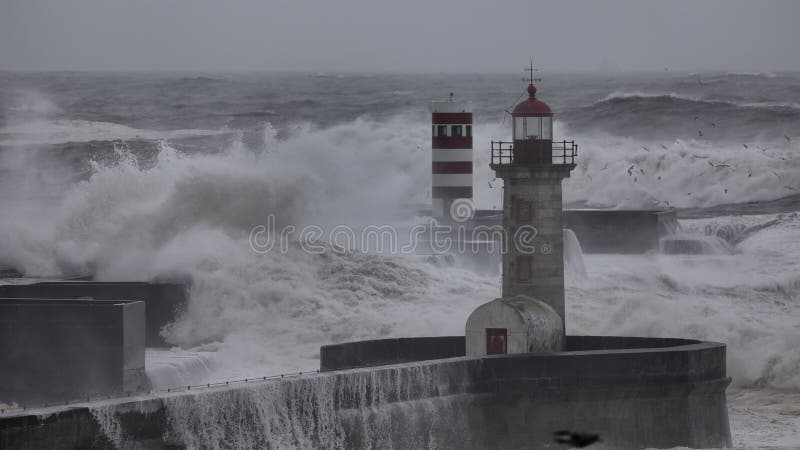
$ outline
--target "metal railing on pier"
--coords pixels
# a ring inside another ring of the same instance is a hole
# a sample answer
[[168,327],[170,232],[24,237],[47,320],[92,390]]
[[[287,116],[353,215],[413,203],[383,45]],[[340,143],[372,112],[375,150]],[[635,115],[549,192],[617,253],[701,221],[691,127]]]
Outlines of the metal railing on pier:
[[138,397],[173,393],[188,392],[199,389],[223,388],[237,385],[238,384],[245,384],[298,377],[303,375],[318,374],[320,370],[314,370],[256,377],[215,382],[202,384],[177,386],[163,389],[151,389],[146,391],[130,392],[121,392],[91,395],[76,399],[62,401],[46,402],[39,404],[27,404],[15,406],[0,406],[0,416],[44,408],[75,405],[84,405],[95,402],[114,400],[123,400]]

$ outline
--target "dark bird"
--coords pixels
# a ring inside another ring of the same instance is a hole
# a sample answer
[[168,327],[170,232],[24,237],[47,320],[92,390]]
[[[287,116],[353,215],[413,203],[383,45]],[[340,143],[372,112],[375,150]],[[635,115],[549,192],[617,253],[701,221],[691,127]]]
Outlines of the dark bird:
[[647,147],[642,145],[641,148],[644,149],[644,150],[649,152],[650,151]]
[[703,134],[702,130],[698,130],[698,133],[701,138],[703,135]]
[[608,163],[607,161],[601,170],[603,170],[607,169],[608,165]]
[[750,173],[749,172],[748,177],[752,177],[752,173]]
[[645,174],[644,170],[640,168],[640,171],[643,176]]
[[631,165],[627,171],[630,177],[631,175],[632,177],[632,172],[635,166],[636,165],[632,165],[632,167]]
[[727,188],[724,190],[725,194],[729,193],[728,192],[728,189]]
[[583,448],[601,441],[598,434],[572,432],[565,430],[554,432],[555,443],[557,443],[579,448]]
[[637,182],[637,177],[634,177],[634,182]]
[[785,139],[789,142],[791,142],[790,136],[789,138],[787,135],[784,135]]
[[745,149],[749,149],[750,148],[746,145],[748,144],[742,144]]
[[716,124],[714,122],[710,122],[710,124],[712,127],[716,127]]
[[790,186],[784,186],[784,188],[790,190],[794,191],[796,189]]
[[690,192],[688,193],[686,194],[688,195],[692,195],[692,193]]
[[695,115],[694,118],[694,120],[698,120],[699,116]]
[[661,144],[661,147],[666,150],[669,148],[663,144]]
[[661,176],[658,176],[658,180],[660,181],[661,180]]
[[768,149],[770,148],[768,147],[758,147],[762,152],[767,150]]

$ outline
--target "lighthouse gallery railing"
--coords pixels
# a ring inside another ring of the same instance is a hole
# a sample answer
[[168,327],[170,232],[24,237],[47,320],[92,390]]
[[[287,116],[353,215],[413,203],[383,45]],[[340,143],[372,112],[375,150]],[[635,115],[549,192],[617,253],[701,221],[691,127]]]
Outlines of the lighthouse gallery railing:
[[[567,141],[552,141],[551,159],[550,164],[555,165],[569,165],[574,164],[575,157],[577,156],[577,144],[573,141]],[[513,142],[503,141],[491,141],[491,154],[492,158],[491,163],[494,165],[506,165],[514,163],[514,159]],[[538,161],[538,163],[546,163],[546,161]]]

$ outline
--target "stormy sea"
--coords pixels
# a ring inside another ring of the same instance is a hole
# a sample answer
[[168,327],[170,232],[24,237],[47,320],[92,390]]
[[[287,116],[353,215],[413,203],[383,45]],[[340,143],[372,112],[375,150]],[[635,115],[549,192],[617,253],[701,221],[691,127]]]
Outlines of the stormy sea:
[[[156,388],[317,369],[320,345],[362,339],[463,334],[466,318],[476,306],[500,295],[498,271],[477,268],[458,259],[357,251],[310,254],[290,245],[285,251],[255,252],[248,243],[251,230],[273,216],[277,226],[408,225],[422,219],[414,213],[431,202],[430,101],[449,97],[471,101],[475,111],[474,140],[475,203],[479,209],[501,209],[501,191],[489,166],[489,141],[510,139],[509,111],[525,91],[522,74],[146,73],[0,72],[0,284],[90,275],[99,280],[177,280],[191,283],[189,309],[162,333],[174,349],[147,353],[149,383]],[[538,96],[555,111],[555,138],[578,142],[578,166],[564,183],[565,207],[624,209],[677,208],[682,232],[709,243],[702,255],[582,255],[584,271],[571,266],[566,276],[567,333],[572,334],[686,337],[727,343],[728,374],[734,379],[727,393],[735,448],[800,448],[800,123],[800,73],[664,73],[542,74]],[[206,441],[205,448],[226,448],[224,443]]]

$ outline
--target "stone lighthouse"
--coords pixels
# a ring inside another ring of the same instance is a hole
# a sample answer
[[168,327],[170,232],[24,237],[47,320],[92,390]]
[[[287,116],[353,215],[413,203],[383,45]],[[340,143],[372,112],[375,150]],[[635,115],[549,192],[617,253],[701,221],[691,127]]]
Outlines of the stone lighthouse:
[[568,177],[575,166],[577,147],[573,141],[553,141],[553,112],[547,104],[538,99],[531,66],[531,78],[527,89],[528,98],[517,105],[512,112],[512,141],[491,141],[491,167],[504,182],[503,207],[504,251],[502,269],[502,297],[479,307],[470,317],[467,323],[467,353],[474,355],[521,352],[560,351],[563,344],[565,308],[562,214],[562,180]]

